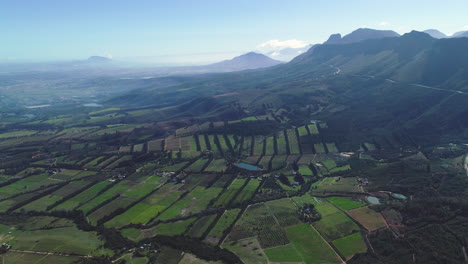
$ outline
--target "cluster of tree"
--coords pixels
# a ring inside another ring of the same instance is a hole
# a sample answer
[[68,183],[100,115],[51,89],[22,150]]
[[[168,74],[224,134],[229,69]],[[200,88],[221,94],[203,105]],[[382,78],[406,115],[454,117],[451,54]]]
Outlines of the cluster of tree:
[[268,135],[281,128],[277,122],[269,120],[258,120],[256,121],[251,121],[232,123],[226,126],[217,128],[213,128],[207,131],[210,134],[233,134],[242,136],[263,135]]
[[185,252],[189,252],[195,255],[204,260],[211,261],[221,261],[224,263],[242,263],[238,256],[231,252],[225,249],[205,243],[198,240],[183,236],[168,236],[158,235],[155,237],[151,238],[141,241],[141,243],[154,243],[171,247]]

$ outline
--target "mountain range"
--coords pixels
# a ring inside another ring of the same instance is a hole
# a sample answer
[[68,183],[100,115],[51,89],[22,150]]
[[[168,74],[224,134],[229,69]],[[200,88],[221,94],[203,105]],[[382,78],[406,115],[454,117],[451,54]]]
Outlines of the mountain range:
[[[148,105],[169,107],[171,114],[177,112],[176,116],[204,116],[211,118],[221,116],[225,119],[239,111],[232,107],[238,105],[252,113],[262,114],[265,106],[283,107],[300,113],[312,111],[315,117],[329,120],[336,129],[351,138],[358,135],[366,137],[392,133],[410,137],[419,144],[450,139],[463,138],[468,127],[468,105],[466,101],[468,94],[468,38],[435,39],[426,33],[414,31],[401,36],[374,38],[347,44],[328,44],[316,45],[307,52],[295,58],[291,62],[274,67],[245,72],[236,72],[212,75],[204,75],[182,78],[170,77],[145,81],[145,89],[139,89],[119,97],[113,99],[108,103],[126,106]],[[385,32],[382,36],[393,33]],[[168,81],[172,86],[167,87]]]

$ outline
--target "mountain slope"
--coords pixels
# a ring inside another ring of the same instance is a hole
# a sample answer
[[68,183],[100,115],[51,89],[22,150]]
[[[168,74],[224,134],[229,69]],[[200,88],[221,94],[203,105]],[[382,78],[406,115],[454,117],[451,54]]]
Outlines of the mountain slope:
[[290,63],[310,67],[324,64],[339,67],[343,73],[362,74],[398,80],[398,81],[415,83],[453,89],[465,89],[468,84],[468,65],[466,47],[468,47],[468,41],[462,38],[456,39],[443,39],[437,40],[422,32],[414,31],[398,38],[389,38],[379,39],[345,45],[324,45],[317,47],[313,53],[307,53]]

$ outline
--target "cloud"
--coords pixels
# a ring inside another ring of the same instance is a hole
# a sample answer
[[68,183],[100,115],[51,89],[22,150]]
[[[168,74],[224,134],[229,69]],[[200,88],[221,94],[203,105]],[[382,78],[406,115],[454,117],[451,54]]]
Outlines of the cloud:
[[265,42],[258,45],[257,48],[263,50],[277,50],[287,48],[301,48],[305,47],[309,44],[305,42],[300,40],[295,39],[291,39],[289,40],[283,40],[285,41],[277,40],[269,40]]
[[378,24],[378,25],[383,27],[391,25],[390,24],[390,23],[386,21],[383,21]]
[[463,26],[463,29],[468,30],[468,25],[464,25],[466,26]]

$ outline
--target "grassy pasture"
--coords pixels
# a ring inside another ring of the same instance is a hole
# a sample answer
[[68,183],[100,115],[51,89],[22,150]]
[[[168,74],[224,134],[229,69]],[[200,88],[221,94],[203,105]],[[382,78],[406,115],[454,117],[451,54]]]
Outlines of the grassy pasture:
[[327,153],[326,152],[325,148],[323,144],[324,143],[316,143],[314,144],[314,148],[316,152],[316,153],[323,154]]
[[265,155],[274,155],[275,153],[274,141],[274,137],[270,136],[272,137],[268,137],[265,142],[266,146]]
[[300,165],[299,168],[298,172],[302,175],[307,176],[312,176],[314,175],[312,171],[309,167],[310,166],[304,165]]
[[276,170],[281,168],[285,166],[287,161],[287,155],[276,155],[271,162],[271,164],[272,170]]
[[65,256],[50,255],[38,254],[27,253],[17,252],[9,252],[1,256],[4,264],[28,264],[32,263],[37,264],[46,264],[55,263],[66,264],[70,264],[74,263],[79,260],[79,257]]
[[248,183],[236,197],[232,203],[233,206],[239,205],[251,199],[259,185],[260,185],[260,181],[257,179],[250,179]]
[[287,198],[283,198],[285,199],[274,200],[266,202],[266,206],[270,209],[272,213],[277,220],[279,224],[283,227],[299,224],[300,223],[298,211],[296,206],[291,199]]
[[215,214],[211,215],[209,215],[200,217],[193,225],[188,233],[189,236],[196,238],[201,238],[202,236],[216,218]]
[[333,142],[331,143],[325,143],[330,154],[331,153],[335,153],[339,152],[339,151],[335,143]]
[[119,227],[129,223],[140,224],[146,223],[156,216],[161,212],[168,207],[179,198],[182,192],[177,190],[176,186],[172,183],[168,183],[142,201],[129,209],[125,212],[115,217],[109,221],[105,223],[105,227]]
[[365,204],[352,200],[348,198],[342,197],[328,197],[327,200],[339,208],[343,210],[349,210],[364,206]]
[[108,181],[104,181],[96,184],[87,189],[75,196],[65,201],[54,208],[54,210],[72,210],[76,208],[91,199],[95,197],[98,193],[111,184],[112,183]]
[[282,263],[295,262],[302,263],[304,260],[302,256],[293,244],[289,244],[287,245],[282,246],[266,249],[264,250],[267,257],[270,262],[278,262]]
[[225,248],[235,253],[244,263],[261,264],[267,264],[268,260],[265,255],[257,239],[254,236],[253,238],[249,238],[237,241],[238,242],[225,243],[220,246],[223,248]]
[[358,183],[356,178],[353,177],[349,178],[342,178],[341,177],[339,181],[336,181],[334,177],[328,177],[324,179],[317,185],[317,189],[313,190],[313,193],[320,194],[334,193],[347,192],[362,192],[359,188],[359,183]]
[[253,155],[263,155],[264,145],[266,141],[263,136],[255,136],[254,138]]
[[[320,236],[309,224],[298,224],[298,225],[287,227],[286,230],[287,236],[296,250],[302,257],[302,262],[307,264],[340,263],[342,262],[338,255],[334,251]],[[295,256],[295,253],[292,253],[292,256]]]
[[33,175],[20,180],[14,183],[5,186],[0,188],[0,198],[3,199],[13,195],[34,190],[46,186],[53,184],[60,183],[50,179],[48,173],[41,173],[39,174]]
[[205,170],[205,171],[212,172],[224,172],[227,168],[227,162],[223,159],[216,159],[212,161]]
[[325,216],[322,216],[321,220],[314,222],[314,226],[328,241],[332,241],[343,237],[355,232],[359,232],[359,228],[345,213],[341,212],[336,212],[338,213],[329,214]]
[[159,234],[160,235],[172,236],[184,234],[192,223],[197,219],[193,217],[188,219],[180,221],[168,223],[161,223],[150,229],[144,230],[143,231],[143,238],[153,237]]
[[158,218],[160,220],[166,220],[173,219],[178,217],[182,217],[198,213],[202,211],[207,207],[211,200],[218,196],[218,194],[223,190],[220,188],[206,188],[199,186],[197,186],[186,196],[182,199],[178,201],[161,214]]
[[289,243],[284,230],[277,222],[266,205],[262,203],[250,205],[236,224],[227,238],[227,241],[238,241],[238,240],[257,236],[262,247],[263,248],[267,248],[285,245]]
[[255,121],[258,119],[254,116],[248,116],[250,117],[245,117],[240,120],[242,121]]
[[354,256],[355,254],[360,253],[365,253],[367,250],[367,246],[360,232],[357,232],[352,234],[336,240],[332,242],[333,244],[339,251],[347,260]]
[[209,161],[208,159],[204,159],[200,158],[192,164],[187,168],[186,167],[185,171],[194,172],[200,172],[202,171],[204,167]]
[[280,131],[280,132],[276,134],[277,150],[278,150],[277,154],[280,155],[285,155],[288,153],[287,146],[286,137],[285,139],[284,131]]
[[288,129],[287,131],[287,135],[289,144],[290,154],[300,154],[299,144],[298,139],[296,134],[295,129]]
[[153,152],[162,151],[164,147],[163,144],[163,139],[157,139],[159,140],[155,140],[149,141],[147,142],[147,146],[148,152]]
[[315,135],[319,134],[319,132],[318,128],[316,124],[309,124],[308,127],[309,130],[311,135]]
[[269,169],[270,161],[272,158],[272,156],[263,156],[261,160],[258,162],[258,166],[262,167],[264,170],[268,170]]
[[2,133],[0,133],[0,140],[9,138],[20,137],[24,137],[33,135],[39,132],[35,130],[20,130],[18,131],[14,131]]
[[218,199],[213,205],[215,207],[227,207],[231,201],[245,183],[246,179],[235,179],[232,183]]
[[304,126],[299,127],[297,128],[299,136],[299,137],[308,136],[309,136],[309,134],[306,127]]
[[72,222],[68,222],[63,225],[52,227],[49,225],[54,221],[59,218],[39,217],[30,217],[14,225],[10,225],[0,224],[0,233],[9,235],[2,236],[2,241],[10,244],[17,250],[62,253],[68,254],[91,255],[102,255],[107,251],[98,249],[104,242],[100,240],[95,232],[85,232],[78,229]]
[[223,236],[225,231],[232,225],[239,214],[241,210],[239,209],[232,209],[230,210],[226,210],[216,223],[215,225],[210,231],[206,239],[206,240],[210,242],[210,243],[217,244],[219,241]]

